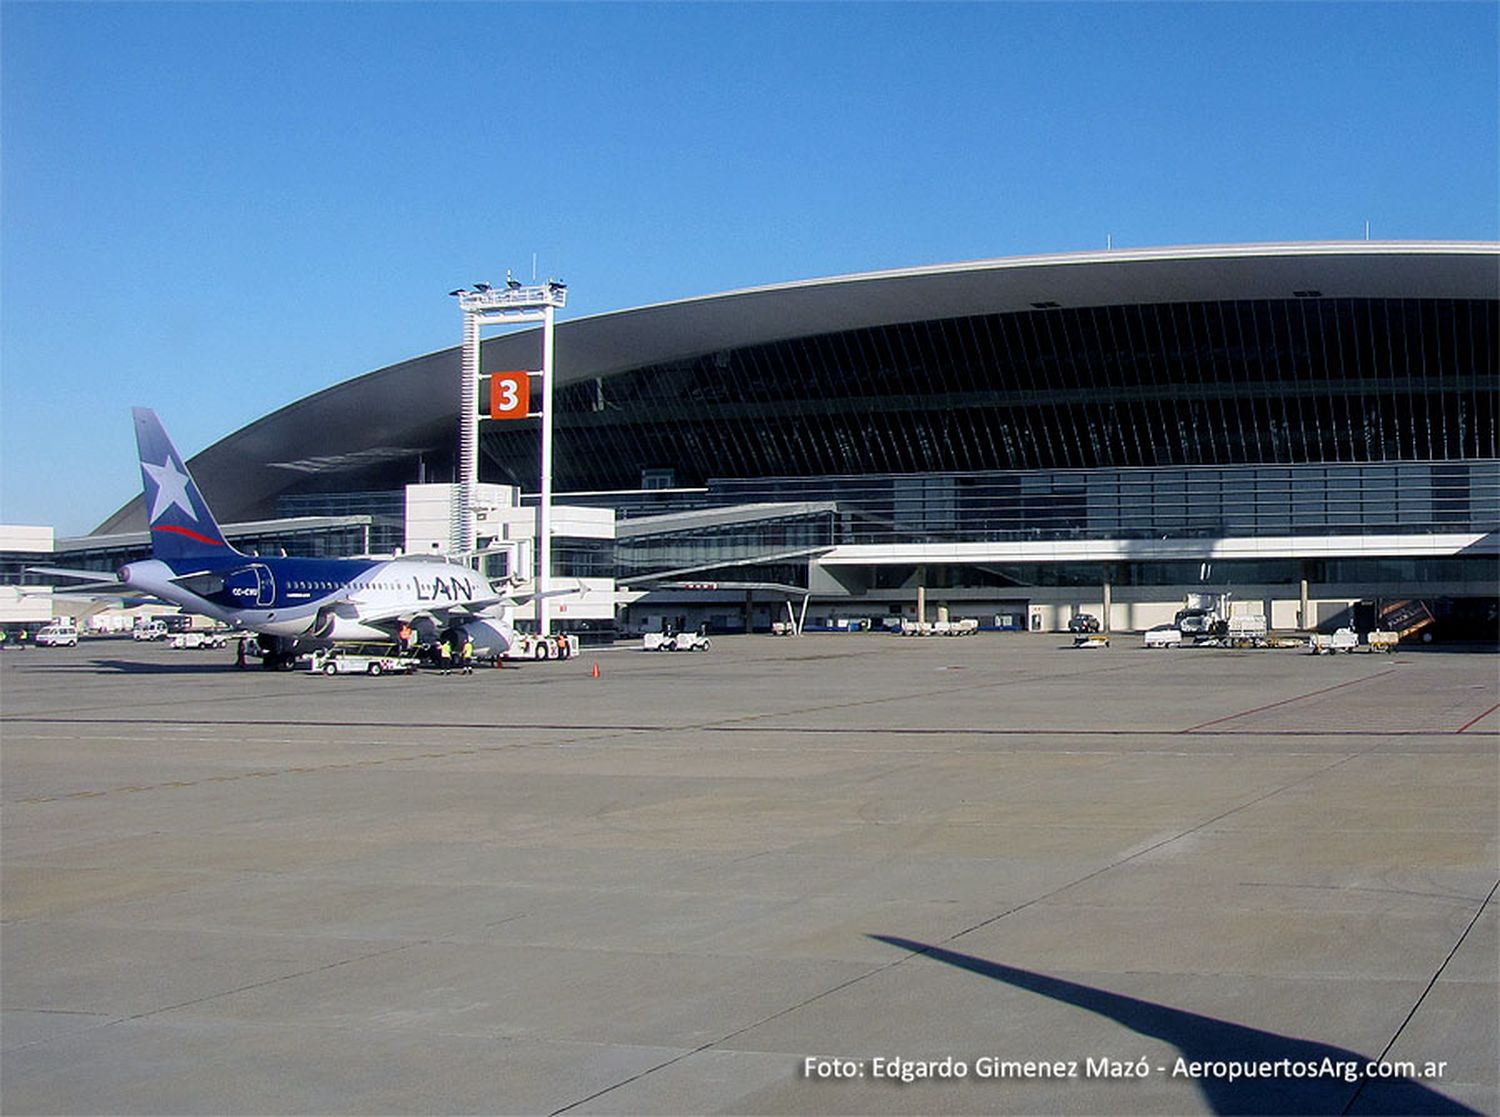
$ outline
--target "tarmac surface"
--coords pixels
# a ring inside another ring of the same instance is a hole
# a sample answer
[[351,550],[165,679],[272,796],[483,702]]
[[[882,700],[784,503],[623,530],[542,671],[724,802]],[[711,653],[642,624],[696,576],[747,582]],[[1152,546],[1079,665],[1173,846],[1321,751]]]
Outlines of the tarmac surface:
[[[372,678],[234,671],[231,652],[188,652],[118,641],[0,653],[0,1111],[27,1113],[1324,1113],[1500,1111],[1500,950],[1495,893],[1500,879],[1500,656],[1433,652],[1315,657],[1292,651],[1141,650],[1136,637],[1077,652],[1062,637],[1015,634],[927,640],[874,635],[717,638],[707,654],[586,649],[581,659],[465,675]],[[1412,1062],[1417,1077],[1384,1078],[1380,1063]]]

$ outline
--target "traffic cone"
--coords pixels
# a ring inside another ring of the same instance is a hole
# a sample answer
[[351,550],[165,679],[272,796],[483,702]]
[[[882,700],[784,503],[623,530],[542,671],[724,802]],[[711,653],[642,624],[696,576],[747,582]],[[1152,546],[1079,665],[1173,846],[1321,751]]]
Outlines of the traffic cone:
[[596,662],[592,665],[591,677],[597,679],[601,677],[600,669],[598,663]]

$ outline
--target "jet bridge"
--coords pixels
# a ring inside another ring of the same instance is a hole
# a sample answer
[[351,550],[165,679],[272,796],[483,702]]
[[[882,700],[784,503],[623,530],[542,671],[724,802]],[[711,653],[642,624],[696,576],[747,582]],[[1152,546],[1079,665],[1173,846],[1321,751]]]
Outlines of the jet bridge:
[[[804,585],[794,584],[817,556],[826,553],[835,543],[840,509],[834,501],[805,502],[762,502],[619,520],[616,525],[618,580],[621,587],[646,592],[644,608],[652,608],[651,595],[742,593],[747,629],[753,621],[755,596],[778,595],[785,600],[787,632],[801,634],[811,591]],[[706,603],[700,599],[689,607],[701,611]]]

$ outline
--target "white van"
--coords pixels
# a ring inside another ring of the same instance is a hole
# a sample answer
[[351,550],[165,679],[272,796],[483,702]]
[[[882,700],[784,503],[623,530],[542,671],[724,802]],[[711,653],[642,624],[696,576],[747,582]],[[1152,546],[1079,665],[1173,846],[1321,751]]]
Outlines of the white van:
[[52,647],[63,646],[76,646],[78,642],[78,631],[74,622],[58,620],[45,626],[37,632],[35,639],[35,645]]

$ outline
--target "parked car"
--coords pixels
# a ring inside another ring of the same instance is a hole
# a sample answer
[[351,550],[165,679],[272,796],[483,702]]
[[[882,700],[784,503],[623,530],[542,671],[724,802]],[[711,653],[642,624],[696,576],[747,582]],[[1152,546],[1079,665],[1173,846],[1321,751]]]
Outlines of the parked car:
[[76,626],[72,621],[56,621],[45,626],[38,631],[35,638],[35,645],[41,647],[76,646],[79,638]]
[[1148,648],[1170,648],[1181,647],[1183,638],[1181,631],[1173,624],[1163,624],[1152,627],[1145,632],[1143,638],[1144,646]]
[[1099,633],[1102,627],[1099,618],[1091,614],[1079,613],[1074,616],[1068,621],[1067,630],[1072,633],[1078,634]]

